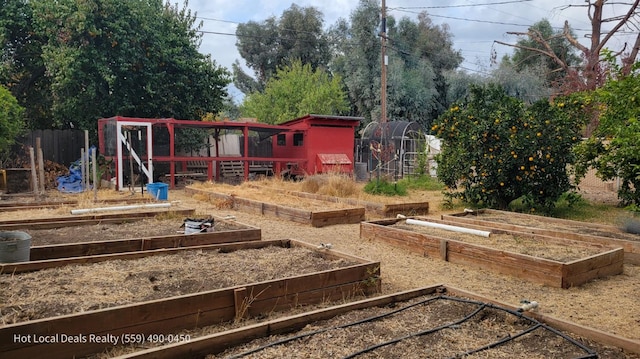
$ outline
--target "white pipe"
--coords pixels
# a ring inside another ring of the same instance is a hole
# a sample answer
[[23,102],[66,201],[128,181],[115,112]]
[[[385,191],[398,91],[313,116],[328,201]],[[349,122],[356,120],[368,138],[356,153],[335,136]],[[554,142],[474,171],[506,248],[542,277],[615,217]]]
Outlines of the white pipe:
[[432,222],[416,220],[414,219],[406,219],[406,223],[428,227],[438,228],[440,229],[458,232],[476,235],[484,237],[489,237],[491,233],[490,231],[485,231],[456,226],[449,225]]
[[110,211],[127,210],[131,209],[148,208],[163,208],[170,207],[172,203],[151,203],[153,204],[133,205],[121,206],[105,207],[82,209],[77,209],[71,210],[71,214],[83,214],[97,212]]

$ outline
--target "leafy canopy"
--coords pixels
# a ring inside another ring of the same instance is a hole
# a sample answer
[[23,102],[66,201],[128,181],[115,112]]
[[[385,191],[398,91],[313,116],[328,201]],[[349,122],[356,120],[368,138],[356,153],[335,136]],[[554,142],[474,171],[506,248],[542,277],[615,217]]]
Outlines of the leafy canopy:
[[238,61],[233,65],[234,83],[243,93],[248,94],[264,89],[266,82],[277,72],[278,68],[290,65],[295,61],[300,60],[304,64],[309,64],[314,69],[326,67],[330,56],[328,41],[323,29],[323,20],[322,13],[314,7],[301,7],[293,3],[290,8],[284,11],[280,18],[271,17],[261,22],[250,22],[239,24],[236,31],[238,51],[249,68],[254,72],[254,78],[245,73]]
[[633,73],[616,79],[611,79],[601,88],[594,91],[574,94],[573,99],[584,108],[591,108],[594,103],[599,111],[599,123],[592,135],[577,147],[578,159],[576,170],[576,174],[578,178],[582,177],[590,167],[595,168],[599,176],[606,181],[620,178],[618,197],[624,205],[632,205],[640,209],[640,74]]
[[[16,4],[22,0],[9,0],[19,12],[21,21],[7,22],[5,17],[12,15],[0,11],[0,22],[11,24],[3,56],[29,53],[29,57],[22,57],[10,62],[2,79],[18,79],[10,83],[12,91],[27,109],[34,128],[51,128],[67,126],[72,122],[75,127],[95,132],[97,118],[117,115],[143,117],[168,117],[198,119],[208,112],[217,113],[221,108],[226,92],[225,87],[230,81],[229,74],[208,57],[197,52],[201,36],[197,31],[195,17],[189,11],[165,4],[160,0],[89,0],[85,1],[61,0],[23,1],[19,8]],[[29,101],[42,93],[43,101]]]
[[341,78],[336,76],[331,78],[324,70],[318,69],[314,71],[309,64],[304,65],[299,61],[294,61],[291,66],[286,66],[278,70],[275,76],[268,81],[264,92],[252,94],[246,97],[241,107],[241,111],[244,117],[256,117],[261,122],[273,124],[278,124],[309,114],[339,114],[348,109],[348,105],[345,94],[341,86]]
[[546,101],[540,101],[530,106],[519,100],[509,96],[498,86],[490,85],[484,87],[472,86],[468,101],[453,106],[437,120],[432,129],[443,140],[442,151],[438,158],[438,178],[451,189],[450,195],[477,206],[504,209],[514,200],[522,197],[532,209],[539,208],[549,212],[558,198],[572,188],[566,168],[575,160],[571,148],[579,139],[580,123],[560,110],[566,105],[562,101],[554,105]]
[[16,137],[20,134],[23,128],[23,116],[24,110],[18,103],[16,99],[4,86],[0,86],[0,159],[2,159],[3,155],[7,154],[11,146],[15,141]]

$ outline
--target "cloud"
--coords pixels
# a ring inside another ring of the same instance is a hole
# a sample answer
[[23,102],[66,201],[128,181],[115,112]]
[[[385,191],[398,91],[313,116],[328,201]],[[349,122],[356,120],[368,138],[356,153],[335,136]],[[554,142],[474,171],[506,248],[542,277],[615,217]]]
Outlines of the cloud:
[[[493,44],[495,40],[513,43],[517,43],[518,37],[506,33],[514,31],[526,31],[527,27],[545,18],[549,20],[554,27],[560,29],[566,19],[576,31],[579,40],[586,44],[588,40],[584,36],[590,27],[585,7],[579,7],[585,3],[580,0],[548,0],[522,1],[499,5],[470,6],[451,8],[438,8],[418,9],[415,0],[387,0],[388,15],[398,18],[405,17],[415,18],[420,11],[428,11],[434,24],[448,24],[454,41],[454,48],[460,50],[465,58],[465,67],[471,66],[477,68],[489,66],[492,50],[497,51],[499,60],[504,54],[510,54],[513,49],[507,46]],[[203,30],[212,32],[204,35],[201,49],[202,53],[210,53],[217,63],[230,69],[232,64],[236,59],[242,61],[235,46],[235,36],[216,34],[214,32],[234,34],[237,25],[232,22],[262,21],[271,16],[278,17],[292,5],[292,0],[232,0],[191,0],[188,5],[200,17],[225,21],[205,20]],[[340,18],[348,18],[360,2],[355,0],[296,0],[296,5],[303,7],[314,6],[323,13],[325,27],[330,27]],[[611,46],[620,47],[630,38],[618,36]],[[481,4],[505,2],[504,0],[477,0],[472,3]],[[457,2],[439,2],[439,4],[454,4],[469,5],[473,2],[461,0]],[[611,14],[616,12],[620,13],[625,8],[610,6],[607,11]],[[429,2],[420,2],[420,6],[434,6]]]

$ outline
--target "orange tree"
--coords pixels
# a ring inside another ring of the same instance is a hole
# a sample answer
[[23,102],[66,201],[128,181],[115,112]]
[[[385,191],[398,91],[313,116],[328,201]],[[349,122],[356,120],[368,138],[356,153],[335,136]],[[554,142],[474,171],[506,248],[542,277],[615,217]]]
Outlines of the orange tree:
[[438,158],[438,177],[449,189],[448,195],[479,207],[506,209],[513,200],[521,198],[532,210],[539,208],[545,211],[550,211],[560,196],[572,188],[566,167],[574,161],[572,147],[580,138],[581,122],[574,117],[569,116],[562,109],[566,106],[562,101],[552,104],[547,101],[541,101],[529,106],[517,99],[508,96],[503,89],[495,85],[472,87],[467,101],[455,105],[437,119],[431,130],[443,140],[442,151]]

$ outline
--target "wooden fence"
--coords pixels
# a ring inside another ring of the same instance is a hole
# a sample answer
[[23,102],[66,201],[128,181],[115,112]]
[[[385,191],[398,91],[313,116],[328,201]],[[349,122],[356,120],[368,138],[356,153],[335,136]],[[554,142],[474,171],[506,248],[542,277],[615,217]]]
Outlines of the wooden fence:
[[28,147],[30,146],[36,148],[36,139],[41,137],[41,145],[43,152],[43,156],[44,160],[49,160],[63,165],[67,167],[81,157],[81,148],[85,146],[84,131],[80,130],[67,129],[63,130],[56,129],[52,130],[35,130],[23,137],[18,139],[11,152],[19,156],[22,154],[24,146]]

